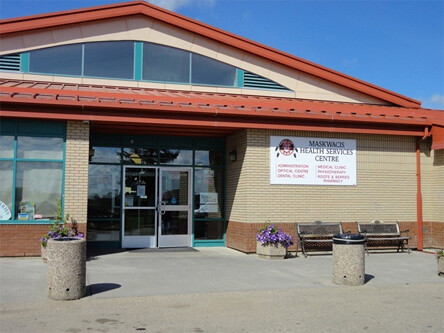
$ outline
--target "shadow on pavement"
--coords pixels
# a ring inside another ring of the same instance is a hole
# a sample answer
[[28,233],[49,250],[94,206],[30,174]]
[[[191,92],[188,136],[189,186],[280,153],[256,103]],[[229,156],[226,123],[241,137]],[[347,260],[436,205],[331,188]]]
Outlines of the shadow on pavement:
[[365,274],[365,282],[363,283],[366,283],[375,278],[375,276],[369,274]]
[[96,283],[98,284],[93,284],[86,286],[86,290],[85,297],[87,296],[91,296],[108,291],[120,288],[121,286],[120,284],[110,283]]

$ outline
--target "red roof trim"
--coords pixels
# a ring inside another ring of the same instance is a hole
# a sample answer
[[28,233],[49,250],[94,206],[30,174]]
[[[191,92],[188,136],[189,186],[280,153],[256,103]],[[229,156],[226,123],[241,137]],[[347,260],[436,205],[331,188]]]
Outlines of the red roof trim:
[[[444,123],[443,126],[433,126],[431,131],[432,137],[432,146],[431,148],[435,150],[439,150],[444,149]],[[444,110],[443,113],[444,115]]]
[[0,20],[0,29],[3,35],[28,31],[32,30],[85,22],[131,15],[142,14],[193,32],[273,61],[295,69],[369,95],[405,107],[420,108],[421,102],[355,78],[264,45],[224,31],[181,15],[141,1],[131,2],[74,10],[4,20]]
[[146,126],[178,126],[189,132],[195,128],[195,136],[202,129],[217,132],[219,136],[241,128],[296,130],[327,132],[423,136],[425,131],[437,124],[444,127],[444,113],[436,110],[413,109],[372,105],[302,100],[291,98],[279,98],[256,96],[192,92],[106,86],[95,86],[32,81],[0,80],[0,117],[41,118],[64,120],[90,120],[99,124],[116,123],[130,128],[139,124]]
[[124,124],[130,129],[134,126],[177,126],[188,129],[204,130],[208,129],[223,130],[227,133],[232,131],[241,129],[286,130],[294,130],[324,132],[343,133],[371,134],[392,135],[415,136],[420,137],[424,135],[424,129],[420,127],[397,127],[393,128],[356,126],[352,126],[345,124],[339,124],[323,125],[315,123],[301,123],[295,122],[275,123],[271,123],[267,121],[257,121],[253,123],[249,123],[242,119],[222,118],[209,118],[197,117],[190,119],[169,117],[165,114],[162,116],[147,116],[145,113],[138,116],[129,115],[125,112],[105,116],[90,108],[83,109],[81,113],[70,113],[68,109],[61,112],[51,112],[48,108],[33,110],[27,107],[26,109],[8,110],[1,110],[0,115],[5,117],[60,120],[66,120],[89,121],[108,124]]
[[5,102],[33,104],[43,104],[80,106],[85,105],[113,108],[166,109],[176,110],[176,112],[210,113],[250,116],[257,116],[277,118],[288,118],[315,119],[332,121],[346,121],[375,123],[412,124],[431,125],[436,114],[424,113],[423,109],[412,109],[373,105],[301,100],[292,98],[282,98],[240,95],[159,90],[134,88],[93,86],[44,82],[5,80],[0,82],[0,101]]

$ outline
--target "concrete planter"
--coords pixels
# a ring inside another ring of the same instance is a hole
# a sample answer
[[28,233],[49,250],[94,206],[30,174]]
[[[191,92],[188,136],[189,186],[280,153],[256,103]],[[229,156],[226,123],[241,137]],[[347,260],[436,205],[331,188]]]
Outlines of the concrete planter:
[[47,249],[47,261],[48,265],[47,274],[47,284],[48,298],[56,300],[71,300],[83,298],[85,292],[86,276],[86,242],[84,238],[70,237],[64,237],[48,240]]
[[257,254],[260,258],[269,259],[285,259],[286,253],[287,255],[287,250],[284,246],[280,244],[274,245],[262,245],[261,242],[257,241],[257,251],[256,249]]
[[46,264],[47,260],[47,247],[41,246],[41,257],[42,259]]
[[439,257],[437,261],[438,261],[438,275],[444,275],[444,257]]

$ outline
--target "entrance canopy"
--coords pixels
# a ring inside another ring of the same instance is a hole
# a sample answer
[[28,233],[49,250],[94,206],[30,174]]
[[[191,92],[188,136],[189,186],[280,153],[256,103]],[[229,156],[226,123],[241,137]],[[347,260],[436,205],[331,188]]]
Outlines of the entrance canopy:
[[2,103],[0,114],[5,117],[90,121],[94,131],[105,132],[120,131],[134,133],[149,131],[154,134],[164,133],[186,135],[199,135],[224,136],[233,131],[244,128],[317,131],[422,136],[427,135],[433,127],[437,139],[444,123],[444,115],[441,111],[416,108],[305,100],[299,99],[185,91],[159,90],[154,89],[47,82],[3,79],[0,83],[0,99]]

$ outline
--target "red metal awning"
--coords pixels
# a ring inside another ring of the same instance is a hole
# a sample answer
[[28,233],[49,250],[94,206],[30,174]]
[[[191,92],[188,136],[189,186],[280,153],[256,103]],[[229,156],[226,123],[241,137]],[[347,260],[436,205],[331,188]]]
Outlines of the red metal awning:
[[179,133],[198,135],[206,134],[225,135],[232,131],[244,128],[318,131],[422,136],[426,128],[431,129],[434,124],[444,126],[444,112],[424,109],[349,103],[303,100],[299,99],[201,92],[178,91],[110,86],[0,79],[0,114],[5,117],[42,118],[60,120],[78,120],[91,121],[96,128],[109,131],[129,129],[144,131],[151,130],[164,133],[170,130]]

